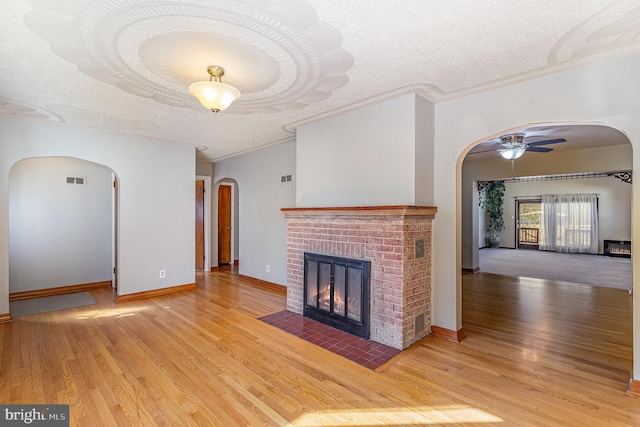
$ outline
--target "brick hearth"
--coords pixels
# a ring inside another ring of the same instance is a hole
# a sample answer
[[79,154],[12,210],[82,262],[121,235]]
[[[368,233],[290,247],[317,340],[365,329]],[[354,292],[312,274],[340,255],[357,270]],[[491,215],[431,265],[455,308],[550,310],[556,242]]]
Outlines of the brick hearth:
[[436,207],[400,206],[373,207],[303,208],[282,208],[287,221],[288,241],[287,267],[288,271],[287,309],[295,313],[303,314],[303,280],[304,252],[310,252],[371,260],[370,325],[370,339],[397,349],[404,349],[428,334],[431,328],[431,283],[432,273],[431,256],[432,224],[436,211]]

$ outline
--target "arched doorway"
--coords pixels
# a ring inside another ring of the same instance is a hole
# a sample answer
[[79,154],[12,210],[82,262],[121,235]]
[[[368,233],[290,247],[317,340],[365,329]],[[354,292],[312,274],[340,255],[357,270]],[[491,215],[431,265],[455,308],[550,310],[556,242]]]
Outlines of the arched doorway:
[[238,218],[237,196],[238,186],[236,181],[232,179],[224,179],[216,183],[216,241],[217,265],[237,265],[239,261],[238,256],[238,237],[239,233],[238,226]]
[[36,293],[56,292],[56,288],[79,286],[103,285],[108,282],[115,285],[117,273],[115,268],[116,264],[117,197],[114,172],[106,166],[70,157],[25,158],[12,166],[9,176],[9,295]]

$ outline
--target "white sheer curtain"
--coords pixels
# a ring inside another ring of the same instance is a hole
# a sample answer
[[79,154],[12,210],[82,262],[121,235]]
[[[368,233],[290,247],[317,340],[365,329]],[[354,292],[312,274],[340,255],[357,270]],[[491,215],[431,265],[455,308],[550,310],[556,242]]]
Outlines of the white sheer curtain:
[[560,252],[597,254],[599,241],[598,230],[597,196],[593,194],[570,194],[568,195],[548,195],[542,196],[542,221],[540,233],[541,235],[539,249]]

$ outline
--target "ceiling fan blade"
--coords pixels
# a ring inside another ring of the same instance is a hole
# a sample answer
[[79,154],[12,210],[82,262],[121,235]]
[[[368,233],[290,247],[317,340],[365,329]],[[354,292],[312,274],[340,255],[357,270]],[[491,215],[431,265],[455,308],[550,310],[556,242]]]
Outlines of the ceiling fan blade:
[[566,142],[566,139],[560,138],[561,139],[556,139],[540,141],[528,143],[526,144],[531,147],[537,147],[535,146],[554,144],[559,143]]
[[474,151],[476,152],[471,151],[467,153],[468,155],[479,154],[484,153],[493,152],[497,151],[494,149],[490,149],[492,150]]
[[530,152],[537,152],[546,153],[552,151],[553,151],[553,149],[544,147],[527,147],[525,151]]
[[[479,145],[473,148],[468,154],[477,154],[490,152],[495,151],[501,148],[503,148],[502,144],[496,143],[493,144],[489,146],[483,146]],[[485,150],[475,151],[473,150],[477,149],[481,149],[479,148],[486,148]]]

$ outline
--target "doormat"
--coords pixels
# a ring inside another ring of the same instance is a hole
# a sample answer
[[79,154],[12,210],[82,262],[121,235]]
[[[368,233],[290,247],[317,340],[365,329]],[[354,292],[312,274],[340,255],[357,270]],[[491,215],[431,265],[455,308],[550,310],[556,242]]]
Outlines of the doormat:
[[12,318],[16,317],[43,313],[60,310],[78,307],[95,304],[95,301],[87,291],[81,292],[24,300],[10,302],[10,314]]
[[385,345],[353,335],[295,313],[286,310],[259,318],[260,320],[334,353],[373,370],[381,366],[400,353],[401,351]]

